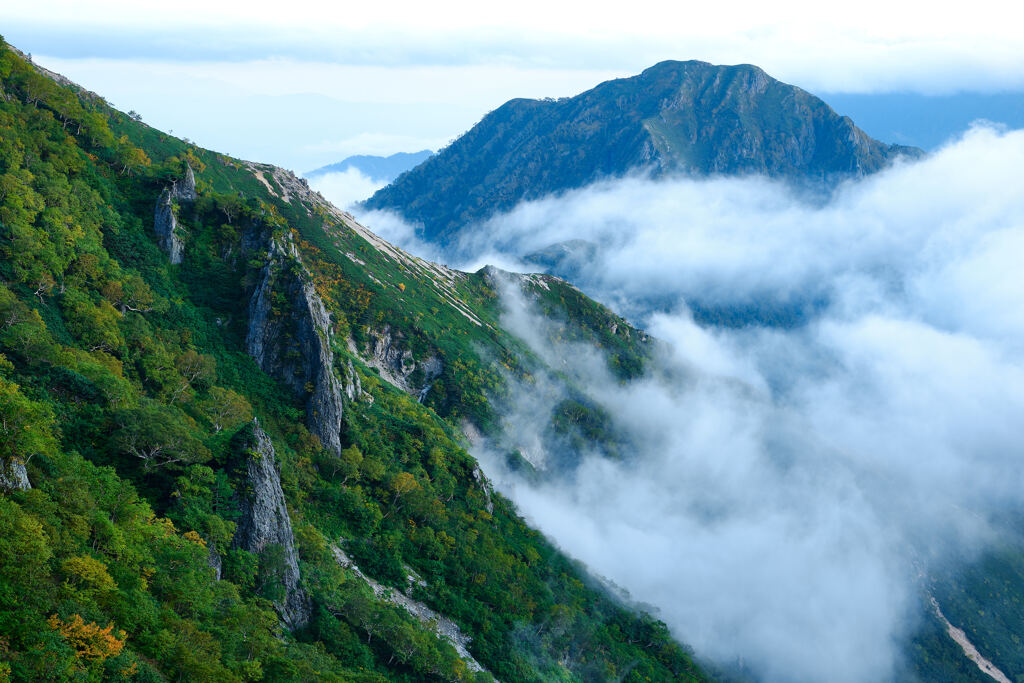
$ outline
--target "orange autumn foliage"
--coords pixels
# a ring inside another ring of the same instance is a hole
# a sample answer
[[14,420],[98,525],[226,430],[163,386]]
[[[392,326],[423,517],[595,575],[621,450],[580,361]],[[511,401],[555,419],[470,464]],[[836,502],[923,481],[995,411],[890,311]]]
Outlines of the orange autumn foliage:
[[50,627],[61,634],[68,642],[74,650],[77,658],[92,661],[102,661],[120,654],[126,642],[127,634],[121,629],[115,635],[113,622],[103,629],[96,622],[85,623],[80,615],[76,614],[68,621],[61,620],[55,613],[49,617],[48,622]]

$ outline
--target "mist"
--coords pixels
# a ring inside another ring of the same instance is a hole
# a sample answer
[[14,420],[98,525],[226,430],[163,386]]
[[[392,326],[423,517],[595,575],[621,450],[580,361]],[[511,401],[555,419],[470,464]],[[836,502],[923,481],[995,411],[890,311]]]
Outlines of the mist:
[[[584,240],[598,246],[592,261],[576,263],[575,281],[589,294],[630,315],[666,345],[644,378],[621,384],[593,350],[550,345],[543,320],[513,283],[504,288],[505,325],[562,370],[607,412],[630,448],[620,461],[585,452],[570,475],[525,478],[509,470],[500,445],[480,443],[475,450],[486,471],[529,519],[572,555],[655,611],[698,655],[747,669],[766,681],[876,681],[899,674],[903,646],[922,615],[921,592],[929,567],[967,561],[1010,532],[999,521],[1024,510],[1024,287],[1019,266],[1024,249],[1024,133],[978,128],[917,164],[903,164],[840,188],[828,203],[808,204],[786,187],[764,179],[662,180],[634,176],[525,204],[474,229],[458,249],[468,269],[489,261],[529,271],[521,256],[563,240]],[[533,386],[515,385],[505,422],[516,446],[541,470],[565,454],[544,453],[540,431],[561,395],[556,379],[540,377]],[[820,304],[795,323],[697,324],[688,303],[698,301],[723,308],[814,299]],[[390,238],[416,249],[415,232],[392,217],[370,220]]]
[[356,203],[367,198],[379,189],[388,184],[387,179],[377,179],[368,177],[357,168],[351,167],[341,172],[332,172],[314,176],[309,182],[311,188],[321,193],[326,199],[339,208],[350,211],[354,209]]

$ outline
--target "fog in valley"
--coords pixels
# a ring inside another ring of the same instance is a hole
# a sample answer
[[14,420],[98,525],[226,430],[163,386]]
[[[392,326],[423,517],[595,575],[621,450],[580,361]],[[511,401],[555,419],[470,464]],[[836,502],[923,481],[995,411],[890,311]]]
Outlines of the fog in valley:
[[[1024,473],[1019,466],[1024,435],[1024,297],[1018,272],[1024,247],[1024,190],[1015,171],[1024,166],[1024,133],[977,128],[919,163],[905,164],[839,188],[829,202],[811,202],[782,185],[758,178],[697,180],[630,177],[525,204],[466,232],[470,236],[447,255],[417,241],[412,229],[390,214],[364,215],[373,230],[417,253],[473,269],[487,262],[524,272],[538,269],[535,253],[560,242],[575,283],[664,342],[645,377],[627,384],[617,381],[594,350],[551,345],[542,320],[515,285],[504,290],[505,324],[605,409],[627,445],[619,461],[586,452],[571,473],[525,478],[507,469],[504,453],[481,443],[475,451],[486,471],[527,517],[574,557],[654,610],[699,655],[729,665],[741,663],[764,680],[880,680],[899,671],[901,648],[923,612],[922,593],[929,568],[976,558],[1024,506]],[[557,379],[540,376],[533,385],[516,384],[506,422],[518,445],[540,468],[565,457],[537,451],[546,417],[561,398]]]

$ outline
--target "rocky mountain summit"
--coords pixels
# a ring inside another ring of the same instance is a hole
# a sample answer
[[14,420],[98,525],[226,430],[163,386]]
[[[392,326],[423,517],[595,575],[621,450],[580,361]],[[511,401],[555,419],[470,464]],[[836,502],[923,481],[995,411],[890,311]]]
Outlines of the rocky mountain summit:
[[420,226],[423,238],[445,244],[454,242],[462,228],[527,200],[635,172],[700,176],[761,174],[825,188],[844,178],[876,172],[899,155],[920,156],[921,150],[876,141],[812,94],[774,79],[755,65],[718,66],[698,61],[664,61],[633,77],[609,81],[574,97],[555,100],[514,99],[493,111],[455,142],[376,193],[364,205],[370,209],[391,209]]

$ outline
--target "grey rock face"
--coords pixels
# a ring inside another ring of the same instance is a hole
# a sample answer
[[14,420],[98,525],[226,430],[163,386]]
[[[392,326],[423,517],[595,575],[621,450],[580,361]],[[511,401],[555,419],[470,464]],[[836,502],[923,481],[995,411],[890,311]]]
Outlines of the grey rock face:
[[5,462],[0,459],[0,490],[4,491],[21,490],[26,490],[31,488],[25,465],[21,460],[12,459]]
[[268,436],[254,419],[252,429],[253,439],[247,464],[245,493],[240,497],[241,512],[233,540],[234,546],[259,555],[270,545],[279,545],[283,550],[284,560],[281,578],[285,591],[285,597],[274,605],[282,620],[291,630],[308,624],[311,611],[309,598],[300,586],[300,573],[293,532],[280,481],[274,448]]
[[415,369],[415,363],[409,350],[402,348],[393,335],[390,326],[385,326],[380,330],[370,332],[366,351],[369,362],[380,370],[400,379],[404,386],[404,379]]
[[175,208],[175,202],[192,204],[197,198],[194,174],[191,168],[186,165],[186,174],[181,180],[173,182],[170,188],[166,188],[161,194],[156,205],[154,216],[154,231],[157,236],[160,248],[167,253],[172,264],[181,264],[184,247],[178,232],[178,221]]
[[[443,364],[440,358],[433,355],[419,362],[413,359],[412,352],[405,347],[402,338],[387,325],[379,330],[369,330],[367,345],[362,356],[367,364],[377,369],[385,380],[405,391],[418,395],[422,401],[430,385],[443,372]],[[418,386],[413,386],[413,375],[419,369],[423,376],[422,383],[415,382]]]
[[[253,294],[249,306],[249,326],[246,342],[248,352],[263,370],[289,387],[298,396],[306,396],[307,427],[318,436],[325,447],[337,454],[341,452],[340,431],[343,408],[342,388],[333,371],[334,358],[330,343],[330,319],[321,299],[304,274],[299,256],[293,244],[287,249],[273,240],[267,264],[264,266],[260,283]],[[284,295],[288,310],[273,314],[272,303],[275,291]]]
[[185,176],[179,181],[172,182],[171,191],[172,198],[179,201],[190,202],[194,202],[197,198],[196,185],[193,170],[186,163],[186,169]]
[[156,206],[154,216],[154,231],[157,237],[160,248],[167,253],[172,264],[178,264],[182,263],[183,244],[177,232],[178,223],[172,198],[172,193],[170,189],[166,189],[161,193]]
[[208,543],[208,554],[207,563],[210,568],[214,569],[215,575],[215,580],[219,581],[222,577],[223,562],[220,555],[212,543]]
[[478,464],[474,464],[472,474],[477,484],[483,492],[486,503],[485,502],[486,509],[489,514],[493,514],[493,502],[491,496],[491,484],[485,477]]
[[347,364],[344,388],[345,394],[349,401],[355,401],[361,398],[363,393],[361,381],[351,360],[349,360]]

